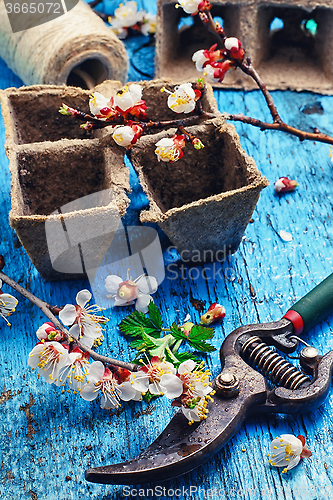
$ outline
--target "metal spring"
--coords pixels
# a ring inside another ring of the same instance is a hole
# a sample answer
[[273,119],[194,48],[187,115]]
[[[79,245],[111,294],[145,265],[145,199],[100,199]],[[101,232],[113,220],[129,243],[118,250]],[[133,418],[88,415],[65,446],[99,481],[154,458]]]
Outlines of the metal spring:
[[274,351],[264,342],[258,336],[252,336],[242,346],[240,353],[244,360],[249,362],[251,366],[255,367],[272,382],[276,385],[290,389],[296,389],[306,382],[310,382],[310,378],[306,376],[295,367],[291,363],[287,361]]

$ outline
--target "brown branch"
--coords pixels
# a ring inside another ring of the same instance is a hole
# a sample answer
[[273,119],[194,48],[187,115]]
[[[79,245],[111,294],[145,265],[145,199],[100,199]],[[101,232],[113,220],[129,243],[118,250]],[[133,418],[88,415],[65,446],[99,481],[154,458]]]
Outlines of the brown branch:
[[249,59],[247,62],[243,62],[238,66],[242,71],[253,79],[257,84],[263,95],[265,99],[273,119],[274,123],[282,123],[282,121],[275,105],[272,97],[268,91],[266,85],[262,81],[259,75],[252,65]]
[[[64,327],[51,311],[51,307],[45,302],[35,296],[0,270],[0,279],[27,299],[32,303],[37,306],[54,325],[59,330],[63,332],[67,340],[69,340],[70,334],[68,330]],[[90,357],[105,364],[109,364],[119,366],[130,371],[138,371],[139,366],[135,364],[125,362],[107,357],[99,354],[87,347],[78,340],[74,339],[75,342],[81,350],[89,353]]]
[[329,144],[333,146],[333,137],[327,135],[320,132],[306,132],[298,129],[294,127],[288,125],[282,121],[273,123],[267,123],[260,120],[245,116],[240,114],[236,115],[225,113],[222,114],[228,120],[232,121],[236,121],[244,123],[260,128],[262,131],[267,130],[276,130],[286,132],[297,137],[302,141],[306,140],[310,140]]
[[[186,125],[194,123],[198,120],[202,118],[209,119],[216,118],[217,114],[209,113],[199,110],[199,114],[193,115],[180,119],[160,121],[152,121],[152,120],[145,122],[139,121],[135,121],[135,124],[141,126],[144,130],[148,128],[157,129],[162,129],[168,127],[177,127],[180,125]],[[92,124],[92,128],[103,128],[109,126],[122,125],[126,125],[130,122],[133,122],[135,117],[130,116],[130,119],[126,119],[121,116],[108,121],[101,120],[79,110],[75,109],[75,114],[71,115],[65,115],[71,118],[77,119],[81,121],[87,121]]]
[[[227,120],[234,121],[238,121],[258,127],[262,130],[277,130],[286,132],[299,138],[301,141],[306,140],[311,140],[325,143],[333,145],[333,138],[316,130],[314,133],[306,132],[290,126],[283,122],[278,112],[271,95],[268,91],[266,86],[261,79],[258,73],[253,66],[250,59],[248,58],[241,62],[234,60],[236,66],[255,81],[264,97],[273,119],[273,123],[268,123],[249,117],[240,114],[236,115],[225,113],[223,115]],[[211,32],[218,36],[223,43],[226,37],[223,28],[219,34],[216,28],[212,15],[209,11],[206,11],[200,16],[203,23],[207,28]]]
[[207,15],[208,19],[208,28],[210,32],[218,36],[219,40],[221,40],[223,44],[225,37],[221,37],[221,34],[217,32],[215,23],[210,11],[206,11],[205,14]]
[[173,120],[157,121],[155,122],[151,121],[147,123],[139,124],[145,128],[162,129],[168,127],[176,127],[190,125],[198,120],[202,118],[207,119],[217,118],[217,115],[215,113],[202,112],[202,114],[198,115],[192,115],[188,117],[180,119]]

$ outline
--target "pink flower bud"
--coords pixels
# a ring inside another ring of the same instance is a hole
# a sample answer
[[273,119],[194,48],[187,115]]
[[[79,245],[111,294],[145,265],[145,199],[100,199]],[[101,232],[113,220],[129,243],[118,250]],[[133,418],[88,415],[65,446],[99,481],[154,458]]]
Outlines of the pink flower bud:
[[191,321],[185,323],[180,327],[184,334],[188,337],[191,330],[194,325]]
[[209,325],[214,322],[216,322],[222,320],[225,316],[226,315],[225,308],[221,305],[217,303],[213,303],[205,314],[201,316],[201,319],[200,324],[205,325]]
[[138,296],[138,287],[134,282],[130,280],[127,280],[119,284],[118,293],[117,291],[117,296],[122,299],[126,299],[128,301],[135,300]]
[[243,61],[245,53],[244,49],[243,49],[240,41],[235,37],[228,37],[230,38],[226,38],[224,43],[228,56],[231,56],[232,59],[241,62]]
[[298,186],[297,181],[293,180],[288,179],[290,178],[284,177],[280,177],[275,183],[274,187],[276,192],[278,193],[291,192],[295,190],[297,186]]

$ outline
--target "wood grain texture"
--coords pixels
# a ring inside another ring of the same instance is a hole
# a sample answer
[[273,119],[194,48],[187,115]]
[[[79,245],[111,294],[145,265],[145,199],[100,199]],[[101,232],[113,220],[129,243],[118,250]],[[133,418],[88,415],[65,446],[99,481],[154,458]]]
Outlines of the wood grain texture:
[[[89,403],[38,380],[36,374],[27,367],[27,355],[36,343],[35,331],[44,320],[41,313],[24,299],[20,300],[10,328],[0,322],[0,495],[2,499],[65,500],[113,500],[122,498],[203,499],[226,499],[319,500],[333,497],[333,392],[321,407],[309,414],[289,416],[282,415],[258,416],[250,418],[230,443],[209,462],[185,476],[159,484],[140,486],[131,494],[121,486],[107,486],[86,483],[83,471],[88,467],[121,461],[132,457],[145,448],[161,431],[174,413],[168,401],[125,404],[117,414],[100,409],[98,402]],[[203,300],[207,309],[211,302],[218,301],[226,307],[226,316],[222,325],[216,327],[213,343],[218,349],[226,335],[240,325],[279,319],[292,304],[332,272],[333,238],[332,218],[333,190],[333,167],[328,155],[329,146],[303,142],[279,132],[264,132],[238,123],[236,127],[243,147],[271,183],[262,193],[239,250],[225,262],[194,266],[196,271],[182,264],[170,250],[168,240],[160,233],[165,257],[166,277],[154,297],[167,322],[182,321],[188,312],[196,321],[200,316],[192,305],[193,298]],[[58,305],[74,301],[77,291],[90,286],[88,282],[45,283],[35,270],[8,223],[10,204],[10,177],[4,149],[4,126],[0,118],[0,253],[6,256],[6,272],[43,299]],[[324,132],[333,133],[332,98],[308,93],[274,92],[274,98],[283,119],[290,124],[305,128],[317,127]],[[271,439],[282,433],[304,434],[313,456],[286,475],[268,465],[266,456]],[[263,98],[258,92],[215,91],[220,111],[249,114],[265,120],[269,119]],[[132,355],[127,342],[117,331],[117,325],[132,308],[121,308],[107,311],[109,319],[108,334],[99,352],[129,360]],[[332,316],[304,337],[323,353],[333,348],[333,320]],[[147,202],[132,171],[132,203],[125,222],[131,224],[138,220],[138,212]],[[273,184],[282,175],[297,179],[299,186],[296,192],[280,197],[274,193]],[[0,60],[0,88],[22,85]],[[214,376],[220,371],[219,350],[205,358]],[[301,108],[320,100],[324,114],[302,114]],[[283,229],[291,233],[294,239],[288,244],[275,233]],[[141,38],[127,43],[129,53],[135,49]],[[142,78],[132,69],[128,80],[137,80]],[[148,7],[156,2],[148,1],[138,5]],[[161,490],[146,491],[159,485]]]

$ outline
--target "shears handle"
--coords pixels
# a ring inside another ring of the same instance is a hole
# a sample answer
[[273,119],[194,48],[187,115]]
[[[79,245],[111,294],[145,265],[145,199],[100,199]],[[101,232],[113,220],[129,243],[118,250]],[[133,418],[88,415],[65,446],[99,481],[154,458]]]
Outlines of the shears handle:
[[292,322],[295,329],[295,334],[298,335],[312,328],[333,313],[333,273],[292,306],[284,316],[286,318]]

